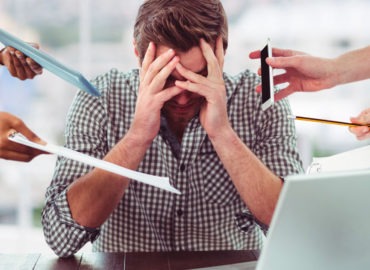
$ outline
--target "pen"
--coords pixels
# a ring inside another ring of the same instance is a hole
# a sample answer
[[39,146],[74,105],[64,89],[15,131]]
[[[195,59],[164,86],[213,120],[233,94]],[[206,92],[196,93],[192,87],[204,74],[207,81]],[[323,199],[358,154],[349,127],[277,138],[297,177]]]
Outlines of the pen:
[[317,122],[327,124],[331,124],[345,126],[351,127],[360,126],[365,126],[370,127],[370,125],[368,124],[359,124],[347,122],[336,121],[323,119],[306,117],[290,115],[289,114],[288,118],[293,119],[312,122]]

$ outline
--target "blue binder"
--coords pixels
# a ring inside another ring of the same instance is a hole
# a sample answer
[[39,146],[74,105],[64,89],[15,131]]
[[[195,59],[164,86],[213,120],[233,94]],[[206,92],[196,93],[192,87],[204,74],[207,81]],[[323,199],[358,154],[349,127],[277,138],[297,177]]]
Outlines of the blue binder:
[[35,48],[14,36],[1,29],[0,30],[0,42],[7,46],[12,47],[20,51],[26,55],[31,58],[44,68],[48,70],[53,73],[59,77],[81,89],[92,95],[96,96],[100,96],[99,92],[83,75],[76,71],[64,65],[45,53]]

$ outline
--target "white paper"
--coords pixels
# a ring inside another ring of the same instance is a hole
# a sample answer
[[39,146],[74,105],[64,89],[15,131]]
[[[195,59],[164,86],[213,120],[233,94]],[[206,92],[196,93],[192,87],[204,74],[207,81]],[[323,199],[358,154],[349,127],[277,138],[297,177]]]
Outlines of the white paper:
[[315,173],[327,172],[338,171],[355,170],[368,169],[370,168],[370,145],[368,146],[362,147],[352,150],[337,154],[332,156],[324,157],[314,157],[312,162],[310,166],[308,167],[307,172],[308,174]]
[[30,141],[24,136],[20,133],[14,133],[9,136],[9,140],[37,149],[50,153],[58,155],[96,167],[119,175],[153,186],[178,194],[181,194],[179,190],[176,189],[170,185],[168,177],[163,177],[155,176],[131,170],[103,160],[98,159],[76,151],[63,147],[50,144],[43,145],[35,143]]

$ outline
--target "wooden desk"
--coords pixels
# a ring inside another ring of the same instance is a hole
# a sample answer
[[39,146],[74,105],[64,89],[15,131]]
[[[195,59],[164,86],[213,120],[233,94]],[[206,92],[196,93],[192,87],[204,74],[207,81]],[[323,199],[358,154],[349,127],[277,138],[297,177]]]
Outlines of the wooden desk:
[[116,270],[114,269],[129,270],[133,269],[138,270],[142,269],[149,270],[174,270],[198,268],[215,266],[229,264],[233,264],[257,260],[259,256],[259,251],[203,251],[201,252],[155,252],[141,253],[85,253],[68,258],[60,258],[51,254],[0,254],[0,269],[13,270],[13,269],[22,270],[54,270],[83,269],[88,270],[103,269]]

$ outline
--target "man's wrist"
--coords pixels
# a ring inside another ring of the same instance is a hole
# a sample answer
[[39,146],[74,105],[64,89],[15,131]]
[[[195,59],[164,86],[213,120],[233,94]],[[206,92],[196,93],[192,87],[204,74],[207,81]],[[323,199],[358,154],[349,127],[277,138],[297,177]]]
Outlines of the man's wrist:
[[142,135],[142,133],[135,132],[131,130],[129,130],[125,135],[125,140],[127,144],[130,148],[133,147],[142,147],[146,149],[149,148],[153,141],[153,140],[144,135]]
[[216,143],[224,141],[229,141],[237,139],[238,137],[233,129],[230,125],[228,125],[223,128],[219,128],[217,133],[212,135],[208,134],[208,136],[212,143]]

